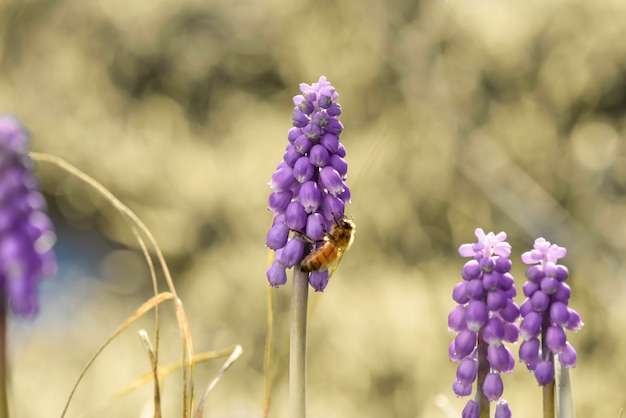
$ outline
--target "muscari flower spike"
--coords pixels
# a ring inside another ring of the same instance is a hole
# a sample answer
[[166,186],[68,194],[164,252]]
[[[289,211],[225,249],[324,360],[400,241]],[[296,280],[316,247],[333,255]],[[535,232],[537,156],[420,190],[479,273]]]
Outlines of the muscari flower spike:
[[52,224],[46,213],[46,203],[39,190],[39,183],[32,170],[32,161],[28,154],[28,135],[17,119],[8,115],[0,115],[0,288],[13,313],[19,316],[28,317],[34,316],[39,310],[38,293],[38,284],[40,279],[54,275],[56,271],[56,260],[52,247],[56,238]]
[[[486,371],[481,392],[491,401],[496,401],[496,417],[507,417],[510,412],[508,405],[501,397],[503,393],[502,373],[509,374],[513,369],[515,361],[511,352],[502,342],[516,343],[519,335],[519,328],[514,324],[519,316],[519,307],[512,301],[516,293],[513,276],[509,273],[512,265],[510,260],[511,246],[507,243],[505,232],[485,234],[483,230],[479,228],[474,231],[478,242],[471,244],[464,244],[459,247],[460,256],[474,258],[464,264],[462,272],[462,281],[456,285],[453,291],[453,298],[458,305],[450,313],[448,319],[449,329],[457,333],[449,348],[450,361],[458,362],[457,377],[453,385],[453,390],[457,396],[469,396],[472,392],[473,384],[477,379],[480,370]],[[469,400],[463,411],[462,417],[479,417],[479,399]]]
[[[277,287],[286,283],[286,270],[298,264],[312,247],[317,248],[321,245],[325,234],[333,225],[336,219],[343,217],[345,204],[350,203],[350,191],[345,182],[348,166],[344,159],[346,152],[339,139],[344,126],[337,118],[341,113],[341,107],[336,101],[339,95],[326,77],[321,76],[318,82],[309,85],[304,83],[300,85],[301,94],[293,97],[294,109],[291,128],[287,135],[288,143],[282,160],[278,165],[269,182],[272,192],[269,197],[268,209],[274,213],[274,220],[266,239],[266,246],[276,252],[276,259],[267,271],[266,275],[271,286]],[[309,282],[316,291],[323,291],[328,282],[328,270],[311,272]]]
[[578,331],[583,325],[580,315],[574,310],[568,307],[568,303],[571,293],[571,289],[565,282],[569,274],[567,267],[556,262],[567,255],[566,249],[541,238],[535,240],[533,250],[523,253],[521,258],[523,263],[531,265],[526,271],[527,282],[523,285],[523,291],[526,298],[520,306],[520,311],[523,318],[520,328],[520,334],[524,340],[519,349],[519,357],[534,374],[539,385],[545,386],[554,380],[554,355],[557,355],[560,362],[564,367],[576,367],[576,352],[567,340],[564,329]]

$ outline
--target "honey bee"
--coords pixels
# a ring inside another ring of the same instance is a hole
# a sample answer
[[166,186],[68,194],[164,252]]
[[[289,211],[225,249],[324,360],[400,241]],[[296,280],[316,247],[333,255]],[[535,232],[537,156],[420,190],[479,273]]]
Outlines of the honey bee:
[[335,223],[330,232],[325,234],[322,246],[316,249],[305,257],[300,264],[300,271],[309,273],[320,270],[329,270],[329,278],[332,276],[342,258],[344,253],[349,249],[353,242],[356,229],[355,223],[344,216],[339,219],[335,218]]

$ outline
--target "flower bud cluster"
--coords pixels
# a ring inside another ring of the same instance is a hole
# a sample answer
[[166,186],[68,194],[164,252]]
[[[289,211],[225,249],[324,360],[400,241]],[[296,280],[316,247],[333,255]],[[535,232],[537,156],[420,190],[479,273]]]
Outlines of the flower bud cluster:
[[[323,75],[317,82],[310,85],[303,83],[299,86],[302,94],[293,97],[294,109],[291,128],[287,136],[289,143],[286,148],[283,159],[278,165],[269,183],[273,191],[269,197],[268,209],[274,213],[273,224],[267,235],[266,246],[276,252],[276,261],[271,265],[266,274],[270,285],[276,287],[286,283],[286,269],[294,266],[302,260],[311,242],[315,247],[320,246],[326,232],[332,227],[336,219],[343,217],[345,204],[350,202],[350,192],[345,182],[348,166],[344,159],[346,152],[339,139],[344,126],[337,118],[341,113],[341,106],[337,103],[338,93]],[[316,272],[310,274],[309,282],[316,290],[322,291],[328,282],[328,271]]]
[[520,311],[523,317],[520,328],[520,335],[524,340],[519,349],[519,357],[534,374],[539,384],[544,387],[554,379],[553,355],[556,354],[561,364],[566,367],[576,367],[576,352],[567,340],[564,329],[578,331],[583,325],[580,315],[574,310],[568,307],[568,303],[571,293],[571,289],[565,282],[569,274],[567,267],[556,262],[566,256],[566,249],[550,243],[543,238],[535,239],[533,250],[523,253],[522,258],[523,263],[531,265],[526,271],[527,282],[523,285],[523,292],[526,298],[520,306]]
[[[463,280],[454,287],[453,298],[458,304],[450,313],[448,319],[449,329],[457,333],[449,348],[450,360],[460,363],[457,369],[457,378],[453,385],[453,390],[457,396],[469,396],[472,392],[472,387],[477,378],[480,369],[487,371],[482,387],[482,393],[491,401],[499,401],[503,392],[503,384],[500,373],[510,373],[513,369],[515,361],[511,352],[502,342],[515,343],[519,335],[519,330],[515,323],[519,316],[519,307],[512,301],[516,293],[513,276],[509,273],[512,265],[510,259],[511,247],[506,241],[506,235],[503,231],[496,235],[492,232],[486,234],[479,227],[475,232],[477,243],[460,245],[459,252],[461,256],[474,258],[464,264],[462,275]],[[509,405],[501,399],[496,406],[497,416],[506,418]],[[474,413],[477,409],[478,403],[470,400],[465,408],[463,416],[479,416]]]
[[28,136],[18,121],[12,116],[0,115],[0,288],[12,311],[17,315],[26,317],[35,315],[38,311],[38,282],[43,277],[53,275],[56,270],[56,260],[52,247],[56,239],[51,221],[46,214],[46,203],[39,190],[39,183],[32,171],[32,162],[28,154]]

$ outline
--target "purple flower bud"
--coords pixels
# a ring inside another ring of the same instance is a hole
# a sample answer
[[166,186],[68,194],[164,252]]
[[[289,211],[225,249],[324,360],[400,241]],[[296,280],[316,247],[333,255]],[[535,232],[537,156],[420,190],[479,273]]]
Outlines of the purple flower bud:
[[320,180],[320,184],[327,190],[329,194],[335,196],[340,193],[344,191],[344,184],[339,173],[331,166],[327,166],[322,168],[319,175]]
[[520,313],[524,318],[529,312],[533,312],[532,305],[531,307],[531,302],[529,298],[526,298],[522,303],[519,308],[520,309]]
[[326,229],[326,224],[324,219],[322,215],[318,213],[313,213],[307,217],[306,234],[309,239],[316,241],[320,241],[323,239]]
[[337,119],[332,117],[328,117],[327,119],[326,126],[324,127],[326,132],[329,132],[333,134],[338,135],[343,131],[343,124]]
[[476,346],[477,336],[476,332],[466,329],[459,332],[454,341],[454,349],[455,357],[464,358],[471,354]]
[[346,161],[337,154],[332,154],[330,157],[329,162],[332,167],[337,171],[342,179],[345,179],[347,174],[347,170],[348,166]]
[[564,350],[567,342],[565,333],[562,327],[553,325],[548,328],[546,332],[545,341],[547,346],[551,351],[555,353],[559,353]]
[[463,279],[466,280],[478,279],[482,273],[478,261],[474,260],[468,260],[463,267],[462,274]]
[[535,377],[540,386],[544,386],[548,384],[553,381],[554,377],[554,367],[552,363],[548,361],[539,361],[536,366],[534,370]]
[[520,314],[519,309],[515,303],[510,299],[509,299],[506,306],[499,312],[501,316],[504,320],[508,322],[512,322],[516,321]]
[[552,322],[560,326],[566,326],[568,322],[570,315],[568,308],[566,304],[562,302],[554,302],[550,307],[550,318]]
[[[340,142],[338,136],[330,133],[325,133],[321,138],[320,142],[328,151],[334,155],[337,151],[339,147]],[[338,156],[338,158],[342,158],[340,157]]]
[[560,363],[565,367],[571,368],[576,366],[577,354],[574,348],[568,343],[566,343],[566,346],[563,351],[558,354],[558,358]]
[[309,157],[311,164],[317,167],[322,167],[327,166],[330,160],[330,156],[328,151],[323,145],[317,144],[312,147],[310,151],[310,157]]
[[307,157],[303,156],[297,160],[294,166],[293,171],[293,177],[301,184],[306,182],[310,180],[313,176],[315,171],[315,167],[313,165]]
[[539,360],[539,356],[540,342],[538,338],[532,338],[522,342],[519,349],[519,357],[521,362],[528,363],[536,362]]
[[530,311],[524,318],[521,323],[520,330],[520,334],[523,339],[526,340],[537,337],[541,333],[542,319],[542,315],[534,311]]
[[274,213],[278,213],[283,212],[291,201],[292,197],[292,192],[288,190],[283,191],[271,193],[269,197],[268,209]]
[[481,279],[475,279],[470,281],[466,282],[466,291],[468,296],[473,299],[478,300],[482,300],[483,296],[484,296],[485,292]]
[[480,412],[480,407],[479,403],[473,400],[469,400],[464,408],[462,412],[462,418],[479,418]]
[[554,301],[559,301],[565,303],[569,301],[571,294],[571,288],[566,283],[560,282],[555,293],[551,296]]
[[310,139],[303,135],[302,135],[297,138],[293,141],[294,148],[299,154],[303,155],[309,152],[313,145],[313,143]]
[[343,158],[347,157],[346,156],[346,150],[344,146],[340,143],[339,147],[336,153],[338,155]]
[[472,383],[466,384],[458,380],[455,380],[453,384],[452,388],[455,394],[460,397],[468,396],[471,394],[472,390]]
[[558,280],[562,282],[566,280],[569,276],[569,272],[566,266],[560,264],[556,266],[556,270],[553,273],[553,277]]
[[449,345],[448,352],[450,361],[452,361],[456,362],[460,361],[465,357],[462,357],[456,352],[455,341],[454,339]]
[[539,282],[545,275],[542,268],[539,266],[531,266],[527,268],[526,272],[526,276],[530,282]]
[[309,281],[310,285],[314,288],[316,292],[323,292],[326,287],[328,283],[329,277],[329,270],[324,270],[322,271],[315,271],[310,274]]
[[268,185],[276,192],[284,191],[289,190],[294,182],[293,171],[290,167],[285,165],[274,172]]
[[298,231],[304,231],[306,225],[307,219],[307,214],[304,208],[300,202],[291,202],[288,206],[285,212],[285,220],[286,224],[291,230]]
[[526,297],[530,298],[536,291],[540,289],[540,286],[538,282],[527,281],[523,286],[523,293]]
[[336,103],[333,103],[327,110],[327,114],[330,116],[336,117],[340,115],[342,111],[340,104]]
[[289,233],[289,228],[286,224],[282,223],[278,223],[273,226],[269,229],[266,239],[266,246],[272,250],[276,250],[285,246],[287,242]]
[[291,144],[290,143],[287,147],[283,157],[283,160],[288,166],[293,167],[295,163],[302,155],[296,151],[295,147]]
[[344,191],[337,196],[345,203],[351,203],[351,193],[349,188],[344,183]]
[[302,130],[303,129],[294,127],[290,129],[289,129],[287,137],[289,142],[292,143],[296,140],[295,139],[302,135]]
[[497,272],[493,271],[484,274],[482,280],[484,288],[489,291],[494,291],[500,289],[501,279],[501,274]]
[[519,338],[519,329],[517,325],[507,322],[505,322],[504,325],[505,332],[504,341],[511,343],[516,343]]
[[273,262],[273,263],[267,271],[266,274],[269,284],[273,287],[277,287],[286,283],[287,279],[285,267],[277,260]]
[[561,284],[561,282],[554,278],[550,277],[547,277],[542,280],[541,281],[541,285],[540,285],[542,292],[543,292],[548,295],[552,295],[556,293],[559,288]]
[[505,345],[489,345],[487,358],[492,369],[503,372],[507,372],[510,364],[510,359],[511,355]]
[[488,316],[487,306],[482,301],[476,300],[472,300],[468,304],[466,312],[466,320],[468,328],[473,331],[477,331],[487,322]]
[[503,384],[502,379],[499,373],[495,373],[491,372],[486,375],[483,385],[483,393],[490,401],[494,401],[498,399],[502,396],[503,390]]
[[487,322],[483,329],[482,334],[484,341],[491,345],[500,345],[502,340],[504,339],[505,332],[504,325],[501,319],[495,317],[491,317]]
[[277,253],[278,259],[284,266],[288,268],[292,267],[301,261],[303,257],[304,251],[304,247],[305,243],[299,239],[293,238],[288,241],[283,250],[279,258]]
[[534,292],[531,298],[531,305],[533,310],[539,312],[544,312],[549,307],[550,299],[547,295],[540,290]]
[[309,124],[303,128],[303,134],[315,144],[319,143],[321,134],[322,133],[321,129],[317,125],[311,124]]
[[514,280],[513,276],[509,273],[505,273],[501,275],[501,279],[500,288],[504,291],[506,292],[510,290],[510,289],[514,289]]
[[294,111],[292,117],[292,123],[294,127],[301,128],[305,127],[309,122],[309,118],[303,111],[298,108],[294,108]]
[[465,313],[466,311],[465,307],[461,305],[457,305],[450,313],[448,316],[448,326],[449,330],[454,330],[452,331],[458,332],[466,328],[466,317]]
[[460,282],[454,287],[452,295],[454,301],[461,305],[466,303],[469,301],[470,297],[467,293],[466,288],[466,283],[468,282]]
[[342,200],[337,197],[324,193],[323,194],[322,203],[321,208],[322,214],[326,220],[328,220],[330,224],[334,223],[334,220],[341,218],[344,214],[344,204]]
[[567,329],[572,331],[576,331],[580,330],[583,325],[584,325],[578,312],[573,309],[569,308],[568,307],[569,317],[566,327]]
[[509,406],[507,402],[503,400],[499,400],[496,405],[495,413],[494,418],[512,418],[512,413]]
[[476,379],[478,371],[478,360],[474,359],[468,357],[461,361],[457,369],[456,375],[458,381],[465,385],[471,385]]
[[321,204],[322,198],[322,194],[316,182],[308,181],[301,186],[299,194],[298,199],[300,203],[304,208],[306,212],[310,214],[316,211]]
[[491,291],[487,292],[487,307],[492,311],[499,311],[507,306],[508,298],[505,293],[501,290]]
[[494,270],[502,274],[507,273],[511,270],[512,264],[511,260],[509,258],[505,257],[498,257],[495,262]]

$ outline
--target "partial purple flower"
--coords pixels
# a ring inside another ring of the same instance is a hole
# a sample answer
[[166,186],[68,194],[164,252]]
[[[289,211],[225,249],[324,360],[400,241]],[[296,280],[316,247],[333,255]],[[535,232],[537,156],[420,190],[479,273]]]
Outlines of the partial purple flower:
[[38,286],[40,279],[52,276],[56,273],[56,259],[52,247],[56,239],[53,226],[46,213],[46,203],[39,190],[39,183],[32,170],[32,161],[28,154],[29,137],[17,119],[8,115],[0,115],[0,288],[13,313],[23,317],[32,317],[39,311]]
[[[277,253],[278,261],[266,272],[270,285],[276,287],[285,283],[283,276],[286,269],[298,264],[314,248],[313,244],[321,242],[329,228],[344,215],[345,204],[350,202],[350,192],[345,182],[348,166],[345,160],[345,147],[339,142],[343,126],[337,118],[341,113],[341,106],[336,102],[339,96],[334,87],[322,75],[317,82],[310,85],[303,83],[299,85],[301,93],[293,98],[294,109],[291,128],[287,134],[288,144],[281,162],[271,177],[269,184],[273,191],[269,196],[268,209],[276,215],[267,236],[266,245]],[[310,273],[309,283],[317,291],[323,291],[328,283],[328,270]]]
[[520,360],[527,364],[528,369],[533,371],[537,382],[543,387],[554,380],[554,358],[555,354],[564,367],[575,367],[576,361],[576,351],[567,341],[565,329],[577,331],[583,324],[578,313],[567,306],[572,291],[565,282],[569,274],[567,267],[558,263],[558,260],[566,256],[567,252],[565,248],[551,243],[543,238],[539,238],[535,240],[533,249],[522,254],[521,258],[524,263],[532,265],[526,269],[527,281],[524,286],[524,294],[526,298],[522,304],[522,312],[521,335],[525,340],[520,347]]
[[[458,305],[452,310],[448,318],[449,329],[457,333],[449,352],[450,359],[459,363],[456,380],[452,388],[457,396],[466,396],[472,393],[471,387],[481,372],[484,379],[482,393],[491,401],[499,401],[499,405],[507,405],[501,398],[503,391],[502,373],[511,373],[515,362],[512,353],[502,342],[506,341],[512,343],[518,341],[519,329],[515,323],[519,316],[519,308],[512,299],[516,293],[513,278],[510,273],[512,264],[510,260],[511,246],[507,243],[505,232],[485,234],[479,227],[475,232],[478,242],[460,245],[459,252],[463,257],[472,257],[464,266],[461,275],[463,279],[453,290],[453,298]],[[466,405],[463,416],[478,416],[480,403],[475,398]],[[500,406],[503,411],[508,407]]]

